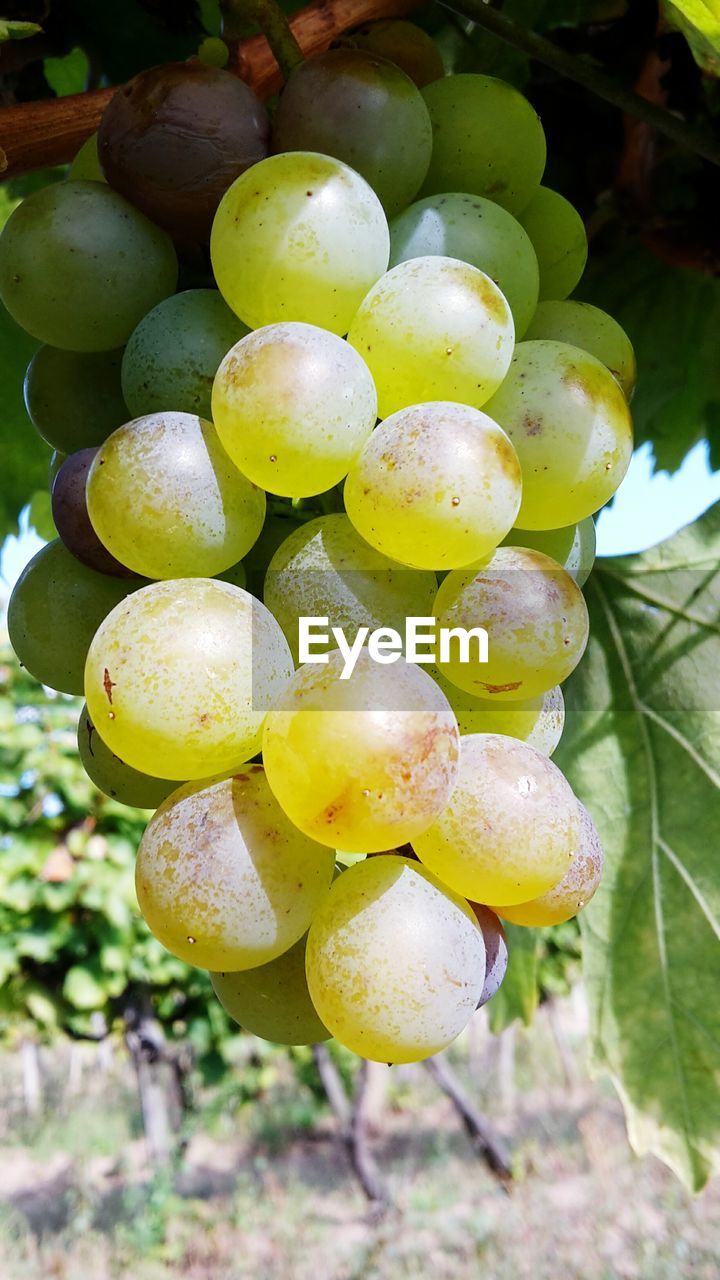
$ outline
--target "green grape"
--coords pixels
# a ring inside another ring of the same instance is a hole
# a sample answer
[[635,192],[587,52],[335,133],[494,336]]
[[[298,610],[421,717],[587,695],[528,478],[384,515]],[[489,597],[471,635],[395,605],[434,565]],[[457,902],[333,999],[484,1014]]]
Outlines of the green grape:
[[445,74],[441,53],[434,41],[423,29],[408,21],[391,19],[386,19],[368,23],[341,37],[342,44],[366,50],[387,59],[401,68],[420,89]]
[[108,747],[129,765],[156,778],[201,779],[239,767],[259,751],[262,724],[267,710],[293,672],[291,658],[281,630],[265,606],[238,587],[217,580],[192,578],[150,584],[108,615],[90,645],[85,672],[85,691],[89,714]]
[[198,48],[198,57],[203,64],[220,69],[226,68],[229,58],[229,50],[225,41],[218,37],[205,37]]
[[100,623],[128,594],[142,585],[142,581],[115,578],[97,572],[81,564],[58,539],[43,547],[26,566],[16,583],[8,604],[7,621],[10,640],[21,664],[40,682],[61,692],[80,695],[83,690],[83,669],[90,644]]
[[390,267],[409,259],[431,255],[441,255],[464,261],[481,270],[495,282],[507,300],[513,314],[517,338],[524,334],[537,307],[539,274],[536,255],[529,237],[517,220],[499,205],[479,196],[451,193],[431,196],[412,205],[394,219],[390,227],[391,244]]
[[628,401],[632,399],[635,387],[637,372],[634,350],[626,333],[612,316],[591,304],[572,300],[540,302],[526,334],[527,339],[545,339],[568,343],[590,353],[609,369],[620,385]]
[[290,819],[304,832],[322,843],[351,852],[370,852],[396,847],[428,827],[446,804],[455,781],[459,738],[455,719],[444,695],[422,668],[399,660],[391,666],[378,664],[363,650],[349,679],[341,679],[345,658],[338,650],[329,655],[326,665],[306,665],[297,672],[267,716],[263,737],[263,756],[270,786]]
[[523,741],[545,756],[551,757],[561,739],[565,718],[564,698],[560,687],[556,686],[527,701],[503,702],[492,701],[486,697],[478,697],[456,686],[436,668],[430,666],[428,670],[445,694],[456,717],[461,736],[482,733],[502,734]]
[[24,393],[26,410],[36,429],[51,447],[67,454],[102,444],[109,434],[127,420],[129,415],[122,393],[120,377],[122,350],[94,353],[80,353],[63,350],[45,345],[40,347],[31,360],[25,376]]
[[100,166],[98,156],[98,136],[96,131],[88,137],[79,149],[69,167],[68,179],[72,181],[85,180],[100,182],[105,182],[106,180]]
[[379,198],[389,218],[400,211],[414,198],[427,172],[432,148],[432,132],[428,110],[418,89],[411,79],[391,62],[360,49],[334,48],[301,61],[292,71],[281,94],[273,129],[274,149],[279,152],[300,151],[318,152],[342,160],[365,178]]
[[490,278],[471,265],[442,256],[426,256],[399,264],[382,277],[366,296],[350,326],[348,341],[362,354],[375,380],[381,419],[413,404],[450,399],[479,409],[494,394],[507,372],[513,352],[514,329],[511,311],[502,293]]
[[44,187],[26,198],[10,216],[0,236],[0,297],[15,321],[40,341],[67,350],[83,352],[109,351],[124,344],[144,314],[176,288],[178,266],[171,238],[106,184],[84,181],[68,181]]
[[498,991],[506,974],[509,956],[505,932],[498,916],[489,907],[473,902],[468,903],[475,915],[482,931],[486,955],[485,978],[482,992],[478,1004],[478,1008],[484,1006]]
[[407,408],[390,416],[378,426],[348,474],[344,494],[348,516],[364,539],[383,553],[411,567],[429,569],[447,569],[465,566],[491,553],[512,526],[520,506],[522,482],[520,467],[515,450],[502,429],[491,418],[469,406],[448,402],[432,402]]
[[267,326],[243,338],[226,355],[217,372],[212,393],[212,416],[223,445],[238,468],[257,484],[277,495],[300,497],[323,493],[341,480],[374,427],[377,415],[377,397],[370,372],[360,357],[342,338],[312,325],[291,322]]
[[216,289],[191,289],[165,299],[144,317],[129,339],[122,362],[122,387],[125,400],[133,417],[168,410],[179,410],[210,419],[212,383],[221,360],[233,345],[249,332],[247,328],[234,314]]
[[330,1034],[320,1020],[309,995],[305,966],[307,934],[288,950],[269,963],[239,972],[211,973],[212,986],[218,999],[228,1015],[245,1030],[265,1040],[286,1045],[306,1045],[327,1040]]
[[85,705],[80,715],[77,734],[79,756],[86,773],[95,786],[111,798],[122,804],[143,809],[155,809],[179,786],[178,781],[158,778],[141,773],[125,763],[112,753],[95,729]]
[[145,830],[138,852],[135,881],[140,911],[153,934],[173,954],[188,963],[219,972],[248,969],[271,962],[304,936],[330,885],[334,870],[334,855],[295,829],[269,789],[262,765],[254,764],[232,777],[189,784],[175,791],[160,807]]
[[588,638],[588,612],[581,592],[569,574],[541,552],[501,546],[481,569],[454,570],[441,583],[433,610],[440,627],[469,629],[482,625],[488,632],[488,663],[479,663],[477,649],[470,646],[470,660],[464,661],[459,645],[451,648],[449,660],[437,663],[447,679],[470,694],[502,702],[523,702],[542,694],[567,678],[582,657]]
[[510,84],[488,75],[460,74],[434,81],[423,92],[433,126],[433,151],[429,171],[422,189],[422,195],[450,192],[464,192],[487,197],[514,214],[526,207],[539,187],[546,161],[546,140],[540,120],[528,100]]
[[576,850],[580,826],[576,798],[559,769],[549,759],[526,744],[502,735],[478,734],[461,738],[459,777],[449,805],[432,826],[411,842],[423,865],[457,893],[481,903],[502,901],[509,904],[526,901],[546,891],[566,873]]
[[418,1061],[444,1049],[466,1027],[481,997],[485,972],[485,949],[482,932],[469,906],[415,861],[395,855],[372,857],[346,870],[334,883],[315,916],[308,936],[306,965],[309,993],[322,1021],[343,1046],[370,1060],[399,1063]]
[[185,412],[154,413],[134,420],[113,433],[98,452],[87,476],[87,502],[91,523],[102,543],[121,563],[149,578],[210,577],[231,568],[251,547],[263,526],[266,504],[265,494],[235,468],[222,447],[212,423]]
[[540,187],[518,217],[531,240],[537,256],[540,277],[539,296],[541,300],[567,298],[582,277],[588,255],[588,245],[584,224],[577,210],[560,194],[546,187]]
[[48,487],[51,492],[54,481],[61,467],[66,460],[68,455],[56,449],[52,453],[49,466],[48,477]]
[[237,178],[222,199],[211,232],[211,259],[218,287],[232,309],[251,329],[281,321],[297,321],[317,325],[339,335],[345,334],[365,294],[386,269],[389,255],[389,230],[380,201],[365,180],[340,161],[314,153],[294,152],[268,157]]
[[568,344],[550,341],[526,341],[517,345],[505,382],[484,408],[503,427],[516,447],[523,473],[523,495],[517,525],[532,530],[553,529],[580,521],[599,510],[617,490],[628,468],[633,451],[632,422],[625,397],[613,376],[595,357]]
[[298,659],[298,621],[300,617],[327,617],[329,628],[340,627],[351,640],[361,626],[368,626],[371,630],[388,627],[404,632],[406,619],[411,616],[429,616],[437,590],[437,581],[433,573],[409,570],[377,551],[360,537],[345,514],[331,514],[310,521],[296,528],[279,547],[270,561],[265,580],[264,601],[282,627],[296,663]]
[[588,903],[596,892],[602,876],[604,859],[602,847],[596,828],[586,808],[578,800],[579,830],[575,853],[569,868],[561,880],[543,894],[530,901],[515,905],[495,908],[502,917],[512,923],[529,927],[544,927],[562,923],[576,916]]
[[581,522],[558,529],[538,530],[528,530],[513,528],[505,538],[502,545],[525,547],[539,551],[553,559],[565,569],[581,588],[586,582],[594,565],[596,554],[596,530],[592,517],[588,516]]

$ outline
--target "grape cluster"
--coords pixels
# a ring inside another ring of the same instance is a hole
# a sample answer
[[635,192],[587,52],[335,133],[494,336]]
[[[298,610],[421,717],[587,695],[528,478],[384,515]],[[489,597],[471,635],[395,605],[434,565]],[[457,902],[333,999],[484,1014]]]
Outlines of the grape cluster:
[[[390,1062],[416,1061],[445,1047],[501,985],[508,955],[501,919],[536,927],[572,918],[597,889],[603,856],[592,820],[550,758],[563,730],[562,684],[584,654],[589,622],[581,588],[594,562],[594,514],[616,491],[631,458],[632,347],[617,323],[596,308],[571,300],[588,248],[581,218],[561,195],[543,186],[545,133],[532,106],[513,86],[486,75],[443,76],[434,45],[406,23],[372,26],[292,71],[272,121],[249,89],[225,71],[193,62],[145,71],[118,93],[64,181],[28,196],[0,237],[0,295],[10,313],[41,345],[26,374],[26,409],[38,432],[53,446],[52,503],[59,539],[41,550],[19,579],[8,608],[9,633],[20,660],[44,684],[86,698],[77,739],[89,778],[121,803],[155,809],[137,853],[137,900],[150,929],[175,956],[209,970],[219,1001],[244,1028],[275,1041],[298,1044],[333,1036],[363,1056]],[[392,649],[408,618],[488,634],[488,652],[449,646],[423,665]],[[343,643],[301,664],[300,621],[310,617],[359,642],[349,673]],[[213,268],[201,287],[176,289],[199,264]]]

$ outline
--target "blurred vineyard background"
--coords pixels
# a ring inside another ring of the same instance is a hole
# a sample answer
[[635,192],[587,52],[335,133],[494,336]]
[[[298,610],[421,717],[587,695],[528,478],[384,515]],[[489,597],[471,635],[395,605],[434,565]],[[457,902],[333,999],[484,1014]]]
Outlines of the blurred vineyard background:
[[[545,933],[538,957],[540,1007],[530,1025],[531,1008],[514,1007],[512,985],[492,1032],[484,1009],[442,1062],[440,1080],[424,1066],[364,1068],[344,1050],[279,1049],[237,1030],[214,999],[207,978],[170,957],[149,934],[136,908],[133,884],[134,854],[147,815],[113,803],[88,783],[75,753],[79,700],[46,692],[19,669],[5,641],[0,652],[0,989],[0,1239],[3,1280],[126,1276],[145,1280],[180,1271],[192,1280],[228,1280],[239,1276],[298,1277],[472,1277],[482,1268],[495,1278],[580,1276],[585,1280],[714,1280],[720,1243],[720,1191],[713,1185],[694,1201],[655,1159],[632,1157],[619,1104],[608,1081],[590,1081],[586,1067],[586,1010],[578,977],[579,941],[575,923]],[[513,1190],[489,1168],[483,1144],[485,1123],[513,1169]]]

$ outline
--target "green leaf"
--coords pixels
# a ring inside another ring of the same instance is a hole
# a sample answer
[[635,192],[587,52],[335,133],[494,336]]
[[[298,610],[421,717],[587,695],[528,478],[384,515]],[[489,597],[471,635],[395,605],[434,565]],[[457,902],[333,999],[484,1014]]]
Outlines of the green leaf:
[[49,57],[44,60],[43,68],[45,79],[58,97],[83,92],[86,87],[89,67],[88,57],[81,48],[76,47],[63,57]]
[[591,1012],[593,1058],[597,1067],[609,1071],[623,1099],[632,1144],[639,1153],[653,1152],[668,1164],[690,1188],[699,1189],[720,1165],[720,808],[720,688],[720,507],[719,503],[693,525],[644,554],[599,561],[586,590],[591,617],[591,637],[586,657],[568,686],[568,721],[558,761],[597,822],[606,852],[606,873],[596,897],[581,917],[583,955]]
[[0,386],[2,390],[2,412],[0,416],[0,454],[2,461],[0,472],[0,543],[8,532],[16,532],[18,515],[33,491],[47,486],[50,451],[34,429],[27,416],[22,396],[22,387],[25,370],[39,344],[16,325],[4,308],[0,305]]
[[695,60],[704,71],[715,76],[720,75],[720,3],[716,0],[662,0],[661,7],[668,24],[680,30],[687,40]]
[[652,441],[657,466],[673,473],[696,442],[706,437],[716,448],[720,442],[720,362],[717,357],[717,334],[720,329],[720,279],[699,272],[666,266],[636,242],[590,266],[577,295],[610,312],[625,329],[634,345],[640,373],[632,408],[637,442]]
[[99,980],[96,972],[88,966],[76,965],[69,969],[65,977],[62,989],[63,997],[77,1010],[90,1010],[102,1008],[107,1002],[107,990],[105,985]]
[[488,1005],[489,1022],[492,1032],[499,1033],[516,1019],[520,1019],[526,1026],[531,1022],[538,1002],[537,969],[537,949],[538,935],[535,930],[505,923],[509,957],[507,971],[501,987]]
[[42,28],[38,23],[27,21],[16,21],[4,19],[0,19],[0,44],[12,40],[20,40],[29,38],[42,32]]

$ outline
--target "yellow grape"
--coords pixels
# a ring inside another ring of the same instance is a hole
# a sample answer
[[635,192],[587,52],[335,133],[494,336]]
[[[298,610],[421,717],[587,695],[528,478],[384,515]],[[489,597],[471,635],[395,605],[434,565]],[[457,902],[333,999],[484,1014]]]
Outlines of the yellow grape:
[[248,552],[258,538],[264,522],[266,503],[265,493],[237,470],[223,447],[212,423],[185,412],[158,412],[138,418],[114,431],[97,452],[87,478],[87,503],[91,522],[103,545],[125,566],[146,577],[162,579],[196,576],[210,577],[230,569]]
[[429,401],[456,401],[480,409],[499,387],[509,367],[514,343],[514,325],[509,305],[495,283],[479,269],[450,257],[426,256],[404,261],[386,273],[368,293],[349,327],[348,340],[364,358],[376,383],[381,419],[411,405]]
[[517,453],[505,433],[490,417],[468,406],[450,402],[433,402],[412,406],[390,416],[376,428],[350,470],[343,492],[348,516],[364,539],[383,553],[411,567],[427,569],[448,569],[467,565],[492,552],[514,523],[520,505],[522,480]]
[[407,616],[430,616],[437,589],[437,580],[432,572],[409,569],[383,555],[362,539],[345,514],[331,514],[307,522],[293,531],[278,548],[270,562],[265,579],[264,601],[282,628],[296,663],[298,659],[298,621],[300,617],[328,617],[328,627],[341,627],[350,640],[362,625],[374,629],[390,626],[403,634]]
[[525,742],[543,755],[551,757],[561,738],[564,726],[565,714],[564,698],[560,686],[555,686],[546,692],[526,701],[500,702],[475,696],[451,683],[437,668],[431,666],[428,670],[445,694],[457,719],[460,736],[481,733],[502,734]]
[[440,627],[465,628],[484,627],[488,633],[488,663],[479,663],[477,645],[470,644],[470,661],[463,663],[458,642],[452,641],[450,660],[437,663],[448,680],[470,694],[503,702],[523,702],[542,694],[567,678],[582,656],[588,639],[589,621],[583,594],[568,573],[550,558],[534,550],[501,546],[481,569],[456,570],[446,576],[439,589],[433,611]]
[[459,778],[450,802],[435,823],[411,844],[424,865],[454,891],[479,903],[524,902],[545,892],[566,873],[577,847],[580,823],[575,796],[559,769],[547,758],[526,744],[502,735],[477,734],[461,738]]
[[268,325],[243,338],[230,349],[217,370],[212,393],[213,419],[223,445],[238,468],[254,482],[274,494],[297,497],[313,495],[331,488],[343,478],[376,424],[377,398],[371,374],[361,357],[343,339],[313,325],[294,323]]
[[443,693],[421,668],[401,660],[391,665],[380,665],[362,650],[350,679],[341,679],[345,657],[337,650],[329,654],[326,665],[305,665],[293,678],[267,716],[263,738],[263,756],[269,783],[286,813],[299,828],[322,843],[351,852],[371,852],[397,847],[428,827],[448,802],[457,774],[458,739],[456,720]]
[[233,311],[252,329],[283,320],[312,323],[339,335],[346,333],[354,314],[368,290],[386,269],[389,257],[389,229],[381,203],[366,181],[342,161],[312,152],[290,152],[270,157],[252,166],[233,183],[221,201],[211,231],[211,260],[218,287]]
[[323,1023],[343,1045],[362,1056],[376,1061],[400,1063],[418,1061],[442,1050],[465,1028],[481,997],[485,974],[484,937],[468,904],[445,887],[415,861],[391,854],[370,858],[344,871],[332,886],[314,918],[308,937],[306,963],[309,993]]
[[327,1040],[330,1034],[321,1022],[309,995],[305,965],[307,934],[285,952],[266,964],[251,969],[210,974],[212,986],[219,1001],[230,1017],[251,1034],[272,1042],[289,1045],[305,1045]]
[[511,906],[501,906],[493,908],[502,917],[512,923],[530,927],[542,927],[562,923],[574,917],[586,906],[596,892],[602,876],[604,860],[602,846],[595,826],[586,808],[578,800],[579,822],[580,827],[576,853],[564,877],[544,894],[530,901]]
[[277,696],[293,671],[291,656],[281,630],[266,607],[242,589],[218,580],[194,578],[155,583],[144,588],[113,610],[98,629],[91,644],[85,669],[85,690],[89,713],[98,732],[111,750],[132,767],[151,776],[182,780],[204,778],[236,768],[259,751],[261,727],[268,707]]
[[333,878],[334,854],[306,837],[292,825],[271,793],[262,766],[255,763],[233,777],[186,785],[173,793],[157,810],[141,839],[136,866],[136,886],[140,910],[151,931],[171,953],[190,964],[219,972],[248,969],[270,962],[294,945],[305,933]]
[[554,529],[580,521],[598,511],[618,489],[631,459],[633,447],[632,423],[626,399],[615,378],[599,360],[578,348],[562,342],[535,340],[517,344],[505,382],[484,408],[506,431],[516,447],[523,472],[523,499],[517,521],[518,527],[536,530]]

